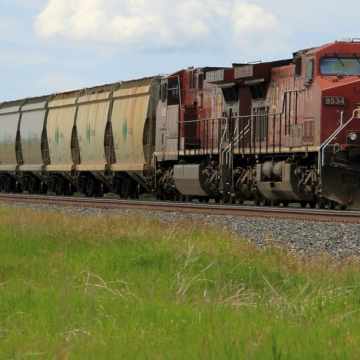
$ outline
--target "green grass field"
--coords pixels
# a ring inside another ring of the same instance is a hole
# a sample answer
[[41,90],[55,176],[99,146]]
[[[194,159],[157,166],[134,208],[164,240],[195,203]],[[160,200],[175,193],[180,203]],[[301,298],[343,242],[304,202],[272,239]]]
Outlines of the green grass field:
[[138,216],[99,216],[83,217],[54,213],[27,211],[0,206],[0,359],[7,359],[245,359],[360,359],[360,265],[352,261],[340,264],[323,256],[312,260],[305,260],[270,246],[267,251],[260,251],[246,241],[237,242],[221,232],[195,223],[163,225],[153,219]]

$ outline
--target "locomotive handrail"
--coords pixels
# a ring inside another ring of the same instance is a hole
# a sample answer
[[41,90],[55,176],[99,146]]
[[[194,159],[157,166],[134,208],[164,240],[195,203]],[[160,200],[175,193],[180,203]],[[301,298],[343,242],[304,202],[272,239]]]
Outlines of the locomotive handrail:
[[[230,152],[232,146],[237,144],[251,129],[251,124],[250,117],[248,123],[245,127],[233,140],[223,151],[221,155],[223,157],[225,154],[226,163],[229,163],[228,158],[228,156]],[[231,120],[234,119],[240,118],[240,116],[235,116],[237,117],[232,117]]]
[[[353,111],[352,116],[344,125],[343,122],[343,114],[341,114],[341,120],[340,125],[336,131],[319,147],[318,166],[318,170],[319,174],[321,174],[321,170],[324,162],[325,153],[325,149],[330,143],[339,133],[341,131],[351,122],[355,119],[359,119],[360,117],[360,109],[356,109],[354,110]],[[354,115],[357,113],[357,116]]]

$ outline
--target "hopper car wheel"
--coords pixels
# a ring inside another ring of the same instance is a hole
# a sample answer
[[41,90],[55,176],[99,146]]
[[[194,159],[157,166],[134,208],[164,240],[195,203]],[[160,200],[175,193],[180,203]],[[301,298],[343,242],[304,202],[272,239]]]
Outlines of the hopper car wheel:
[[215,199],[215,203],[220,203],[220,198],[215,198],[214,201]]
[[91,197],[95,195],[95,184],[93,179],[89,179],[87,183],[86,190],[86,194]]
[[327,205],[329,209],[335,209],[335,202],[331,200],[327,200]]
[[258,206],[261,205],[262,200],[260,196],[258,196],[254,198],[254,205]]
[[241,198],[237,198],[236,200],[236,204],[243,204],[244,202],[245,201]]
[[273,200],[269,200],[270,206],[279,206],[280,203],[279,200],[271,199]]
[[318,200],[317,203],[318,208],[320,209],[324,209],[325,207],[325,202],[322,200]]
[[288,207],[289,205],[289,201],[287,200],[286,200],[282,201],[283,208],[284,207]]
[[316,202],[314,201],[313,201],[309,202],[309,204],[310,208],[314,209],[316,206]]
[[307,204],[307,202],[305,201],[301,201],[300,204],[301,208],[306,208]]
[[64,182],[62,178],[58,178],[57,182],[56,183],[56,191],[55,191],[57,195],[64,195]]

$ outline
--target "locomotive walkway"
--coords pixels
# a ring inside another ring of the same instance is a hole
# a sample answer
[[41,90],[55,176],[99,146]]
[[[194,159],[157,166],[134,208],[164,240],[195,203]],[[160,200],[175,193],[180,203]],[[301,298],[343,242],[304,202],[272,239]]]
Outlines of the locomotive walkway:
[[210,215],[260,217],[303,220],[314,221],[314,220],[334,222],[345,222],[360,223],[360,211],[356,210],[337,210],[319,209],[288,207],[269,207],[263,206],[219,204],[191,202],[176,202],[152,200],[134,200],[124,199],[102,198],[74,197],[44,195],[12,194],[0,194],[0,202],[11,202],[34,203],[53,205],[74,206],[93,207],[111,209],[111,208],[134,209],[152,211],[182,212]]

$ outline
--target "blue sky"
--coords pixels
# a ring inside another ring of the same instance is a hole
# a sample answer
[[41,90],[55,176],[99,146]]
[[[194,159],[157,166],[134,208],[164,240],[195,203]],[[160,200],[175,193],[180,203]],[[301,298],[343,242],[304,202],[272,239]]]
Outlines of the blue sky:
[[347,38],[360,38],[360,26],[358,18],[359,0],[349,0],[338,4],[323,0],[314,1],[264,0],[251,1],[237,0],[17,0],[0,0],[0,102],[70,90],[159,74],[165,74],[190,66],[230,66],[234,62],[264,61],[290,58],[293,51]]

